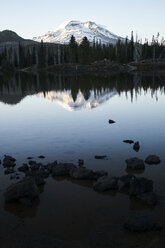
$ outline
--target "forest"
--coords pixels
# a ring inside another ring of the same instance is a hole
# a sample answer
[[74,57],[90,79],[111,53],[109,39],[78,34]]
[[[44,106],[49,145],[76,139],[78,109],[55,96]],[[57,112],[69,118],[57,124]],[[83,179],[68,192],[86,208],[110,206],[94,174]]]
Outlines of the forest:
[[63,64],[82,64],[86,65],[100,61],[110,61],[125,64],[135,61],[135,62],[144,61],[156,62],[165,60],[165,41],[163,38],[159,41],[159,34],[155,37],[152,38],[152,43],[147,40],[143,43],[134,38],[134,34],[132,32],[130,41],[127,37],[123,43],[119,39],[115,45],[109,44],[105,45],[100,42],[96,42],[90,43],[85,36],[80,44],[77,43],[74,36],[71,37],[69,44],[61,44],[43,43],[43,41],[40,43],[34,43],[26,44],[20,43],[16,46],[4,46],[0,53],[0,68],[5,70],[11,70],[27,68],[34,67],[34,68],[43,69],[54,65]]

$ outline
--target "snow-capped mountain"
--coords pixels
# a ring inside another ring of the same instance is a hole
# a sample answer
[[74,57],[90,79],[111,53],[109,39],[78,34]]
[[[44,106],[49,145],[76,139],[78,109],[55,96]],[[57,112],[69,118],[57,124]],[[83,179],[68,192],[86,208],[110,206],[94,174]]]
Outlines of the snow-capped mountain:
[[42,39],[44,41],[42,42],[58,43],[62,44],[69,43],[70,39],[73,34],[79,44],[85,36],[86,36],[91,43],[95,40],[95,42],[101,42],[101,44],[110,44],[108,43],[115,44],[119,39],[122,41],[126,40],[125,39],[114,34],[102,26],[90,21],[85,22],[75,21],[68,21],[70,22],[66,22],[53,31],[49,31],[49,32],[42,36],[36,37],[33,38],[34,41],[38,41],[39,43]]
[[44,98],[52,102],[56,102],[57,103],[64,108],[69,111],[73,111],[85,109],[92,109],[97,107],[101,104],[107,101],[111,98],[117,94],[117,92],[115,88],[113,91],[107,91],[96,94],[95,94],[93,90],[90,91],[90,96],[87,101],[86,99],[85,99],[83,94],[80,89],[74,102],[72,95],[71,90],[61,91],[52,91],[45,93],[38,93],[37,96],[40,97]]

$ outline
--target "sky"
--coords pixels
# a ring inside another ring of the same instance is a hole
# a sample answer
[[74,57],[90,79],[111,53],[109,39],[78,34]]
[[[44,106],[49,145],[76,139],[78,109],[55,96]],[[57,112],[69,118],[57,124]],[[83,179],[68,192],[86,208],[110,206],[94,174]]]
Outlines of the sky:
[[13,30],[14,31],[24,38],[31,38],[42,35],[51,30],[53,30],[66,21],[72,20],[85,21],[93,21],[104,26],[112,32],[123,37],[130,36],[131,32],[138,33],[139,38],[145,39],[146,38],[150,39],[159,32],[161,36],[165,36],[165,13],[164,15],[165,7],[165,0],[136,0],[138,1],[130,0],[85,0],[81,1],[75,0],[29,0],[25,1],[19,0],[0,0],[0,31],[7,29]]

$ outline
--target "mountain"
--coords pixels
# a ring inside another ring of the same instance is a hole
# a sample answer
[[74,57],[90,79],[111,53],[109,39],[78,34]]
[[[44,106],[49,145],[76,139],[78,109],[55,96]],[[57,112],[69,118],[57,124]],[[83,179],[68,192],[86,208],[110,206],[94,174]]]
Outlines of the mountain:
[[39,43],[42,39],[44,41],[42,42],[58,43],[62,44],[67,43],[69,43],[70,39],[73,34],[79,44],[86,35],[87,39],[91,42],[95,41],[104,44],[110,44],[108,43],[115,44],[118,40],[119,39],[124,42],[126,40],[125,39],[114,34],[102,26],[90,21],[85,22],[75,21],[70,21],[63,24],[53,31],[49,31],[49,32],[42,36],[36,37],[33,38],[34,41],[38,41]]
[[18,35],[16,35],[18,34],[10,30],[3,30],[5,31],[1,31],[0,34],[0,43],[5,42],[20,42],[24,41],[24,39]]
[[25,39],[21,37],[16,33],[10,30],[3,30],[5,31],[0,31],[0,54],[3,50],[5,46],[7,50],[8,49],[13,48],[18,48],[19,44],[20,43],[24,45],[32,45],[36,43],[35,41],[29,39]]

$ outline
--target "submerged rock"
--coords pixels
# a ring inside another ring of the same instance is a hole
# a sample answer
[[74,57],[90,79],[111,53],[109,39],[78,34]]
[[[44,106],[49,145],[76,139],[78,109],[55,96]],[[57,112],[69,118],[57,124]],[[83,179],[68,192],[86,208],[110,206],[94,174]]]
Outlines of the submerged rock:
[[68,176],[70,175],[70,171],[77,166],[73,165],[75,164],[69,163],[59,163],[61,164],[56,164],[52,165],[51,172],[52,176]]
[[159,157],[155,155],[150,155],[145,159],[145,163],[150,164],[159,164],[161,161]]
[[123,140],[124,143],[133,144],[135,142],[132,140]]
[[133,149],[137,152],[140,150],[140,146],[139,142],[135,142],[134,147],[133,145]]
[[151,192],[153,191],[153,181],[145,178],[143,177],[139,177],[141,178],[133,178],[130,180],[130,184],[129,193],[131,196],[135,196],[140,195],[144,193]]
[[96,154],[95,159],[104,159],[108,157],[105,155],[97,155]]
[[17,164],[15,164],[16,159],[10,156],[5,155],[4,159],[3,160],[3,166],[6,167],[13,167]]
[[126,160],[127,168],[130,169],[136,170],[140,170],[145,168],[145,165],[142,159],[136,158],[138,157],[134,157]]
[[137,198],[143,201],[149,205],[156,205],[157,201],[157,197],[155,193],[151,192],[146,192],[148,193],[142,193],[144,194],[137,195]]
[[38,158],[43,159],[45,159],[45,156],[41,155],[39,156],[38,157]]
[[89,179],[94,180],[99,178],[100,177],[107,175],[108,173],[104,171],[95,171],[82,167],[84,168],[79,167],[81,168],[75,168],[77,167],[73,168],[70,172],[70,176],[75,179]]
[[108,190],[114,190],[118,189],[118,178],[108,176],[104,176],[97,179],[99,180],[95,181],[97,182],[93,184],[95,185],[93,186],[94,190],[102,192]]
[[162,226],[152,220],[151,219],[146,213],[142,212],[134,212],[134,214],[133,212],[125,223],[123,227],[133,232],[141,232],[155,230],[160,230]]
[[30,178],[25,178],[22,180],[16,183],[9,186],[6,190],[4,194],[6,204],[7,203],[16,202],[20,202],[18,201],[23,198],[27,198],[32,202],[35,198],[39,197],[39,194],[38,189],[33,178],[29,177]]
[[27,157],[28,161],[29,160],[33,159],[33,157]]

